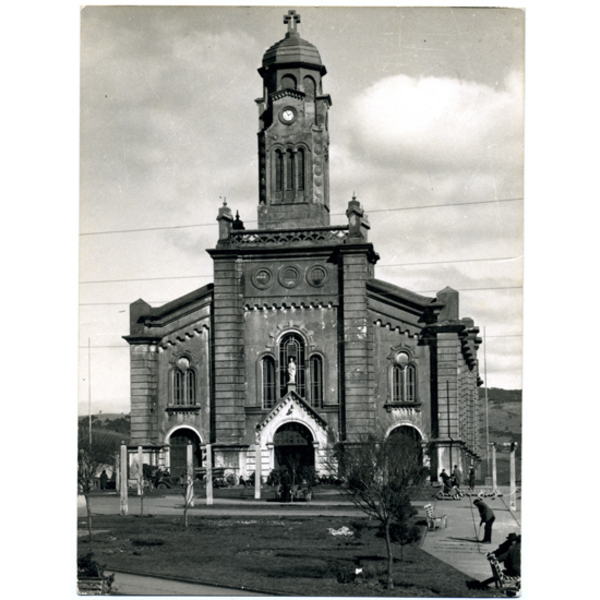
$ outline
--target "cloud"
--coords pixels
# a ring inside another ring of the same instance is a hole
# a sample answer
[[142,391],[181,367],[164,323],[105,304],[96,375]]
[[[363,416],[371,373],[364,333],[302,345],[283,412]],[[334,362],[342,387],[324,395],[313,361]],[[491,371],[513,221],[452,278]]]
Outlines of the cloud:
[[490,151],[498,160],[498,149],[513,150],[513,143],[522,140],[523,102],[522,77],[514,71],[507,79],[505,89],[493,88],[480,83],[449,78],[428,77],[416,78],[400,75],[379,80],[353,101],[350,109],[352,117],[349,122],[353,124],[352,135],[362,143],[358,147],[375,159],[388,161],[401,158],[413,164],[422,163],[459,167],[465,165],[470,166],[489,159]]

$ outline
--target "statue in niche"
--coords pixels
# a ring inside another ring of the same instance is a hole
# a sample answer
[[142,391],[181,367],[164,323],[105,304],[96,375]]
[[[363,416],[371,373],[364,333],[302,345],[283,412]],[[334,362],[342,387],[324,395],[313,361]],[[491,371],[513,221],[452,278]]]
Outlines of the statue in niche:
[[289,357],[288,368],[288,383],[295,383],[296,379],[296,369],[297,369],[295,361],[293,357]]

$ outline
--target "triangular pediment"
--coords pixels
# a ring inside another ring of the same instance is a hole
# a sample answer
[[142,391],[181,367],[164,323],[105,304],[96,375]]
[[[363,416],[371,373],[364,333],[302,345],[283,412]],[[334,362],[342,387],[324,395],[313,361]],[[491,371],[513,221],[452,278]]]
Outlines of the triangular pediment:
[[304,400],[294,391],[289,391],[262,420],[257,426],[257,430],[261,430],[274,423],[279,421],[283,422],[291,419],[309,422],[312,422],[316,427],[327,431],[327,422]]

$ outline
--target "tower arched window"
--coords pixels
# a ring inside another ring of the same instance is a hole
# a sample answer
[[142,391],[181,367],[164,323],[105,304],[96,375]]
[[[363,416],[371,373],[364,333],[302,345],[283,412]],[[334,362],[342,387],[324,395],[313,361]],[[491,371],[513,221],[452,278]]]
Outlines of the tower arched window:
[[295,77],[291,75],[287,74],[288,75],[284,75],[281,79],[281,89],[292,89],[296,90],[297,84]]
[[262,399],[263,408],[272,408],[276,402],[276,390],[277,392],[276,375],[275,362],[274,358],[270,356],[265,356],[261,362],[261,377]]
[[[304,398],[306,394],[306,376],[305,353],[305,344],[303,339],[299,334],[293,333],[288,333],[281,338],[279,345],[279,375],[280,395],[283,396],[287,393],[288,387],[288,383],[295,383],[297,394]],[[292,378],[290,374],[290,363],[295,364],[295,370]]]
[[323,404],[323,361],[322,357],[318,355],[315,355],[310,358],[310,392],[311,390],[310,399],[311,405],[316,408],[321,408]]
[[310,99],[314,99],[315,95],[316,86],[315,81],[311,76],[305,76],[303,80],[303,84],[304,90],[306,97]]
[[284,171],[283,156],[281,150],[276,150],[275,155],[275,188],[276,192],[281,192],[283,189],[283,183]]
[[295,169],[294,160],[294,154],[292,150],[287,150],[285,157],[285,174],[286,182],[285,187],[286,191],[290,191],[294,190]]
[[176,366],[171,373],[171,394],[170,405],[175,406],[192,406],[196,405],[197,396],[196,393],[196,374],[194,370],[191,366],[190,360],[186,357],[180,357],[177,361]]
[[297,190],[304,190],[305,153],[303,148],[299,148],[297,152]]

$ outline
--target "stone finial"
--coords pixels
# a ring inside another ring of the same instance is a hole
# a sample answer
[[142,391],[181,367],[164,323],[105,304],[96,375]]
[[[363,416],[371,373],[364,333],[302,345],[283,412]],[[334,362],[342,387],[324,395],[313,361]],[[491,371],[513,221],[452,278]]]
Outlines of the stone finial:
[[348,208],[346,212],[349,222],[349,232],[348,237],[349,239],[366,241],[368,240],[368,231],[370,228],[369,222],[364,210],[356,199],[354,192],[352,199],[348,204]]
[[227,205],[225,199],[223,205],[219,208],[219,212],[216,220],[219,222],[219,241],[225,241],[229,240],[231,228],[232,227],[233,217],[231,210]]
[[236,211],[236,214],[235,219],[232,225],[232,229],[235,230],[244,230],[245,228],[243,222],[240,218],[239,215],[239,211]]
[[436,297],[438,301],[444,304],[444,306],[439,315],[438,322],[451,321],[459,319],[459,292],[449,287],[447,287],[437,293]]

